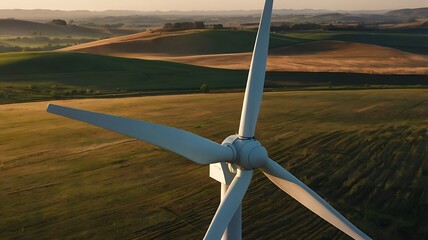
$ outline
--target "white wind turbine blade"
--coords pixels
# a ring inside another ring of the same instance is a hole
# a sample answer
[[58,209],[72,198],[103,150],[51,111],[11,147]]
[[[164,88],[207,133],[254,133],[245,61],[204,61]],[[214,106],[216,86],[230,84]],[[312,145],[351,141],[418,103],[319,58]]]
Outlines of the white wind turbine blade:
[[48,112],[84,122],[100,127],[130,136],[163,148],[178,154],[200,164],[209,164],[218,162],[222,162],[233,159],[233,150],[229,147],[218,144],[212,141],[189,132],[166,126],[120,117],[86,111],[49,104],[47,111]]
[[234,215],[241,203],[250,183],[252,177],[253,171],[251,170],[242,170],[238,169],[237,175],[232,182],[225,196],[217,210],[215,215],[204,237],[204,240],[218,240],[221,238]]
[[285,192],[310,210],[354,239],[362,239],[366,240],[370,238],[356,227],[343,216],[312,190],[286,170],[274,161],[268,158],[267,164],[262,169],[265,175],[275,184]]
[[254,137],[257,121],[261,104],[266,70],[267,58],[269,45],[270,29],[271,19],[273,4],[273,0],[266,0],[266,1],[259,28],[255,45],[250,69],[248,78],[241,116],[239,131],[239,136],[242,137],[249,138]]

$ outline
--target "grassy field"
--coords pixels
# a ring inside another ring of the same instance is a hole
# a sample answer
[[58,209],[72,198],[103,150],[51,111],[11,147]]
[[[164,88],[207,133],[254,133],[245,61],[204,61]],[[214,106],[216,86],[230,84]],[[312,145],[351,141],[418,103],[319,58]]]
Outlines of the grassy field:
[[232,88],[244,85],[247,72],[207,68],[168,62],[138,60],[85,54],[73,53],[39,52],[41,53],[20,53],[0,54],[0,98],[4,103],[43,100],[61,97],[69,98],[94,96],[101,95],[122,94],[129,91],[133,92],[144,91],[158,91],[191,89],[198,90],[201,85],[205,83],[212,88]]
[[[182,64],[157,61],[148,61],[95,55],[74,53],[41,52],[37,53],[13,53],[0,55],[0,74],[2,85],[22,83],[23,84],[55,84],[67,86],[86,87],[117,88],[122,88],[126,86],[130,89],[168,89],[169,84],[174,82],[173,89],[183,89],[190,88],[195,86],[195,82],[199,85],[206,82],[215,87],[216,83],[220,85],[226,85],[237,86],[231,81],[243,72],[198,67]],[[218,80],[218,76],[224,77]]]
[[393,48],[409,52],[421,54],[428,54],[428,35],[424,34],[414,34],[394,33],[372,32],[339,32],[317,32],[299,33],[283,34],[286,36],[292,38],[311,40],[336,40],[372,44],[379,45]]
[[80,36],[56,36],[52,37],[48,36],[33,36],[30,35],[26,36],[0,36],[0,52],[17,52],[40,51],[44,50],[46,51],[51,50],[58,49],[70,46],[89,42],[99,40],[100,38]]
[[[198,165],[153,146],[95,127],[45,113],[47,102],[0,105],[0,239],[7,239],[90,239],[201,239],[219,203],[219,184],[208,177],[208,167]],[[268,148],[271,156],[316,191],[373,239],[427,239],[428,235],[428,147],[428,90],[368,90],[364,91],[333,91],[270,93],[265,94],[256,137]],[[138,98],[60,101],[54,102],[63,105],[135,118],[185,129],[219,142],[237,131],[243,93],[145,97]],[[346,236],[298,204],[257,172],[243,202],[244,239],[348,239]]]
[[[63,52],[39,52],[37,53],[16,53],[0,54],[0,103],[7,103],[62,99],[97,97],[116,97],[133,95],[160,94],[170,91],[198,91],[202,84],[208,84],[210,89],[244,89],[248,70],[228,70],[211,68],[161,61],[132,59],[86,54]],[[292,87],[321,87],[328,88],[344,86],[361,88],[367,88],[373,85],[377,87],[384,85],[428,85],[428,75],[386,75],[342,73],[286,72],[269,72],[267,76],[267,87],[282,89]]]

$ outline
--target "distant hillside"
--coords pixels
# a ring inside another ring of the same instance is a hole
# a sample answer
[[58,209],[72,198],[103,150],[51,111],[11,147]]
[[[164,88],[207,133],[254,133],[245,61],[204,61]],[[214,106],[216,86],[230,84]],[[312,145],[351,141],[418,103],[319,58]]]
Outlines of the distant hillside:
[[94,17],[117,16],[125,16],[134,15],[138,13],[137,11],[122,11],[118,10],[114,11],[90,11],[86,10],[68,11],[59,10],[41,9],[28,10],[22,9],[0,9],[0,16],[3,18],[12,18],[30,20],[44,20],[44,21],[57,18],[74,19],[87,18]]
[[386,13],[386,15],[401,17],[414,18],[428,18],[428,7],[424,7],[426,8],[405,9],[397,10]]
[[[67,11],[40,9],[34,10],[11,9],[0,9],[0,18],[11,18],[35,21],[48,21],[52,19],[59,18],[67,20],[73,20],[78,24],[96,23],[99,24],[110,24],[121,23],[127,26],[149,27],[161,25],[168,22],[193,21],[203,21],[209,23],[228,23],[238,25],[242,23],[257,23],[260,16],[260,10],[241,10],[219,11],[144,11],[124,10],[90,11],[85,10],[73,11]],[[354,21],[368,23],[393,23],[407,21],[409,17],[396,15],[385,15],[387,11],[383,10],[369,11],[352,11],[336,10],[314,9],[274,9],[273,22],[306,22],[327,23],[339,21]]]
[[135,32],[135,31],[116,29],[87,28],[71,25],[64,26],[47,23],[41,23],[21,20],[11,19],[0,19],[0,35],[27,36],[32,34],[37,33],[44,35],[57,36],[65,36],[69,35],[78,36],[113,36],[117,35],[130,34]]
[[[83,52],[97,54],[134,53],[144,53],[174,55],[192,55],[232,53],[249,52],[253,50],[254,43],[256,36],[256,32],[250,31],[239,31],[223,30],[207,31],[186,31],[167,33],[144,33],[98,41],[70,47],[62,50]],[[302,42],[309,40],[293,38],[279,35],[272,35],[270,42],[270,47],[279,47]]]
[[[55,18],[78,19],[101,17],[109,17],[132,16],[138,15],[145,16],[232,16],[259,15],[261,10],[240,10],[218,11],[145,11],[123,10],[92,11],[85,10],[71,11],[40,9],[29,10],[18,9],[0,9],[0,16],[3,18],[14,18],[30,20],[46,20]],[[311,14],[309,15],[337,12],[331,10],[299,9],[275,9],[273,13],[277,15],[304,14]],[[382,13],[386,11],[357,11],[353,13]]]
[[[123,10],[91,11],[84,10],[76,11],[67,11],[40,9],[34,10],[11,9],[0,9],[0,18],[11,18],[43,22],[58,18],[67,20],[74,20],[77,25],[90,23],[103,24],[112,24],[121,23],[131,27],[147,27],[158,26],[168,22],[197,21],[203,21],[210,24],[217,23],[228,23],[238,25],[241,23],[257,23],[260,16],[260,10],[240,10],[218,11],[133,11]],[[379,15],[374,22],[378,22],[385,18],[384,13],[388,11],[379,10],[375,11],[352,11],[316,9],[274,9],[273,22],[302,22],[313,21],[318,22],[316,15],[340,13],[346,15]],[[372,22],[372,17],[365,19],[364,22]],[[393,16],[386,16],[389,23],[391,18],[396,18]],[[330,21],[329,18],[323,18],[322,21]],[[334,17],[330,19],[337,20]]]
[[305,16],[306,17],[298,16],[286,16],[292,21],[303,22],[310,22],[323,24],[328,23],[357,23],[374,24],[382,22],[383,23],[393,23],[403,21],[399,17],[391,15],[379,14],[375,13],[371,14],[365,13],[358,13],[350,12],[352,13],[340,12],[336,12],[334,13],[330,13],[326,14]]

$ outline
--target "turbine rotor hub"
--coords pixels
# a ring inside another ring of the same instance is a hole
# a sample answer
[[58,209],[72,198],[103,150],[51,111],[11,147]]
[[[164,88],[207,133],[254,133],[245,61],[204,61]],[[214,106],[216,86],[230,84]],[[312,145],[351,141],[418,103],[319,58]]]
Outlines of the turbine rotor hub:
[[233,135],[228,137],[223,141],[222,145],[228,146],[233,149],[234,154],[234,158],[230,161],[245,170],[250,170],[255,168],[259,168],[264,166],[268,158],[267,150],[261,145],[261,143],[254,138],[241,138],[237,135]]

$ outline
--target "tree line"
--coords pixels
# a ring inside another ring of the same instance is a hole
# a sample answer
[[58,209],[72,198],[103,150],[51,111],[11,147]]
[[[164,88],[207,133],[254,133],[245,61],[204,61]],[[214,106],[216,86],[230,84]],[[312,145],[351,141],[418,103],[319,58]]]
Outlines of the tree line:
[[194,22],[183,22],[169,23],[165,23],[162,30],[167,31],[187,30],[192,29],[202,29],[206,28],[221,29],[223,28],[223,25],[221,24],[205,25],[205,23],[201,21],[198,21]]

